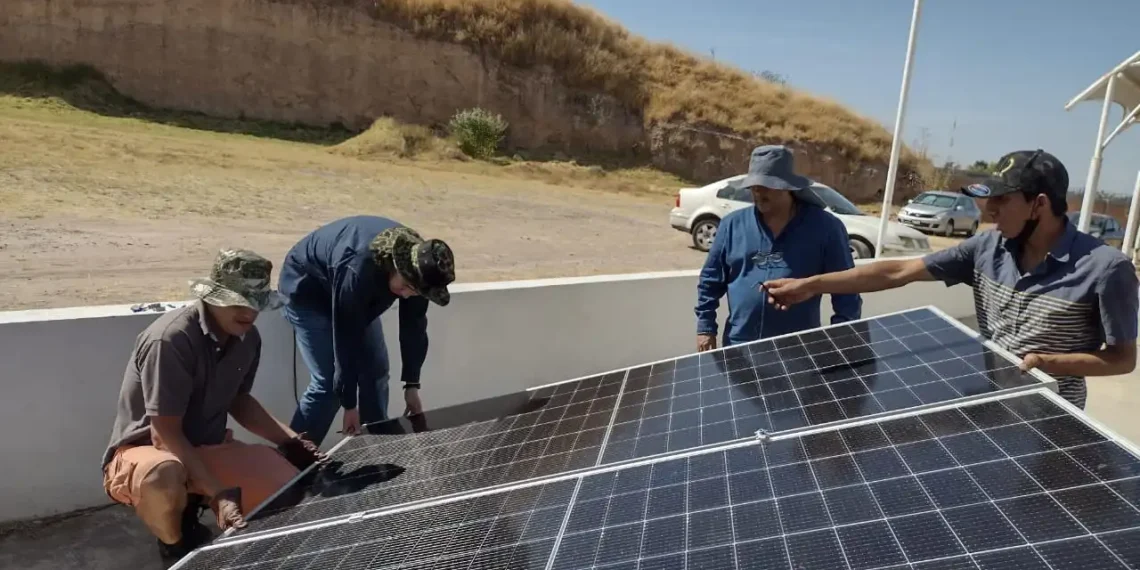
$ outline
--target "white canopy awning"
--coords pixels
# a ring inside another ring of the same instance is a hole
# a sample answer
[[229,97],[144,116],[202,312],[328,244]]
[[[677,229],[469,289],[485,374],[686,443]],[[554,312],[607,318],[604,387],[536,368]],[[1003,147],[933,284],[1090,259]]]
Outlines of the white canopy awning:
[[[1115,137],[1137,121],[1140,110],[1140,52],[1137,52],[1104,74],[1095,82],[1066,104],[1065,109],[1070,110],[1079,103],[1086,101],[1102,101],[1102,107],[1096,142],[1086,183],[1078,225],[1079,231],[1088,231],[1099,178],[1103,150]],[[1120,105],[1123,111],[1122,118],[1111,132],[1105,135],[1109,122],[1109,113],[1113,104]]]
[[1137,123],[1140,113],[1140,52],[1137,52],[1108,72],[1104,74],[1095,82],[1066,104],[1065,109],[1070,110],[1079,103],[1089,101],[1104,101],[1109,89],[1110,79],[1115,75],[1111,92],[1111,102],[1120,106],[1123,111],[1123,118],[1109,136],[1101,142],[1101,146],[1107,146],[1113,138],[1132,124]]

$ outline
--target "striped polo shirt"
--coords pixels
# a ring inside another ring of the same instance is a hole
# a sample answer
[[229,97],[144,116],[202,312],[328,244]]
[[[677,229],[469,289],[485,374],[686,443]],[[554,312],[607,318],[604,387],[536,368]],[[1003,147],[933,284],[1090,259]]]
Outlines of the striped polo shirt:
[[[937,279],[950,286],[963,283],[973,287],[977,320],[981,335],[1020,358],[1032,353],[1047,354],[1095,352],[1105,344],[1117,345],[1137,342],[1138,279],[1132,263],[1122,252],[1085,233],[1080,232],[1065,218],[1065,230],[1042,264],[1023,273],[1017,265],[1018,242],[1003,238],[996,229],[980,233],[954,247],[927,255],[924,259],[927,270]],[[1080,408],[1084,407],[1087,393],[1085,379],[1080,376],[1056,376],[1060,395]]]

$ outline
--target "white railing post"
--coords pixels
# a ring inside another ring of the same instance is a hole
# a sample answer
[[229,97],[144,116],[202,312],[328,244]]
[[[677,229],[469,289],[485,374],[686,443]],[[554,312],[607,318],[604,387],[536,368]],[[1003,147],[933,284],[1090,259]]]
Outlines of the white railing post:
[[1078,231],[1087,232],[1089,228],[1094,207],[1102,160],[1102,156],[1109,112],[1112,105],[1117,74],[1113,73],[1108,80],[1097,133],[1097,137],[1087,179],[1078,222]]
[[881,257],[893,203],[893,197],[897,176],[898,163],[902,145],[902,137],[905,113],[909,91],[910,75],[913,63],[913,58],[921,12],[922,0],[915,0],[909,34],[898,107],[896,117],[886,183],[884,187],[883,205],[877,239],[875,245],[875,258]]

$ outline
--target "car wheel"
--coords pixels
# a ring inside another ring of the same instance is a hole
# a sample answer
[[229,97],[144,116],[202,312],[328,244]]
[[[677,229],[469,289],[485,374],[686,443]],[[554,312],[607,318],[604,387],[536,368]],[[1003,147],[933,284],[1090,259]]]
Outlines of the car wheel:
[[691,233],[694,247],[699,250],[705,252],[709,251],[713,242],[715,239],[719,223],[716,219],[707,218],[697,222],[692,228]]
[[953,220],[948,220],[944,233],[944,236],[949,237],[953,236],[954,232],[955,232],[955,228]]
[[874,256],[873,250],[868,243],[858,238],[849,238],[849,246],[853,259],[868,259]]
[[979,225],[978,221],[974,221],[970,229],[967,234],[967,237],[971,237],[975,235],[978,229]]

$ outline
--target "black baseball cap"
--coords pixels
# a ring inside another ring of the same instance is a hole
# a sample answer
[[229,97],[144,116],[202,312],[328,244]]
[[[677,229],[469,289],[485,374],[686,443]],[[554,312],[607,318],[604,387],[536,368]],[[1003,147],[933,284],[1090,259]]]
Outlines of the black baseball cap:
[[1033,151],[1025,150],[1008,153],[999,160],[992,176],[983,182],[972,184],[961,188],[961,192],[974,198],[987,198],[1000,196],[1016,192],[1021,192],[1031,196],[1045,194],[1052,200],[1067,201],[1069,178],[1066,167],[1055,156],[1039,149]]

